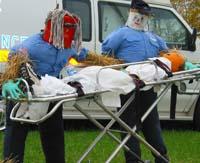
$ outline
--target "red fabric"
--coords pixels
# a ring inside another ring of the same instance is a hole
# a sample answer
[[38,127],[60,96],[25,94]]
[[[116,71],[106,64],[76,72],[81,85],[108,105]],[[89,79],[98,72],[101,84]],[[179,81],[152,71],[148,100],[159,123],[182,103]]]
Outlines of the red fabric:
[[51,21],[49,20],[45,26],[43,36],[43,40],[47,42],[52,43],[52,39],[51,41],[49,41],[51,28]]
[[[64,38],[64,48],[71,48],[71,44],[73,39],[74,39],[74,35],[76,30],[76,27],[73,26],[71,27],[64,26],[63,30]],[[49,20],[45,26],[44,30],[43,39],[43,40],[47,42],[52,43],[52,40],[49,41],[51,29],[51,20]],[[71,17],[73,16],[65,15],[64,18],[64,23],[74,24],[78,24],[79,23],[79,19],[75,16]]]

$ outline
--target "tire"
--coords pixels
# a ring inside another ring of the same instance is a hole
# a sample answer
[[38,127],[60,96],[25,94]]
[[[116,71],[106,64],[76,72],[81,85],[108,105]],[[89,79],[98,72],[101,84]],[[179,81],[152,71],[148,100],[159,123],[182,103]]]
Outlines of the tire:
[[194,130],[200,131],[200,97],[199,97],[195,107],[195,109],[193,117],[193,124]]

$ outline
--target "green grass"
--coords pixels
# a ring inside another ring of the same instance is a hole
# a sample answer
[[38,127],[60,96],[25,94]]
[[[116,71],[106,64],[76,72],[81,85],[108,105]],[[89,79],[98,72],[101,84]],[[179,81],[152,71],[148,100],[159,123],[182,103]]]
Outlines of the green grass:
[[[196,163],[200,162],[199,160],[200,146],[200,136],[199,132],[191,131],[164,131],[163,134],[169,152],[171,163]],[[82,155],[84,151],[95,137],[96,137],[99,132],[90,130],[86,131],[78,130],[80,131],[65,131],[65,140],[66,154],[67,162],[72,163],[76,163],[79,157]],[[40,140],[38,132],[34,131],[29,133],[28,138],[26,144],[25,159],[25,163],[44,163],[44,156],[41,147]],[[107,159],[109,155],[114,149],[117,145],[109,136],[105,136],[102,141],[98,143],[96,147],[89,155],[84,162],[99,163],[103,163]],[[152,156],[148,149],[142,144],[142,155],[144,159],[148,159],[153,160]],[[125,163],[122,150],[112,162],[115,163]],[[0,148],[1,152],[3,147],[3,135],[4,134],[0,133]],[[1,153],[2,156],[2,151]]]

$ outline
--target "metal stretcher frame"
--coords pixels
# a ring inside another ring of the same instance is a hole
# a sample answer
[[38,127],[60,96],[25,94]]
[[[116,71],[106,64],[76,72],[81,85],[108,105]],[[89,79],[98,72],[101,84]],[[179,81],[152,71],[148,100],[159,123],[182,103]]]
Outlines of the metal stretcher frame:
[[[38,121],[33,121],[15,117],[16,112],[20,102],[24,101],[23,99],[18,103],[15,106],[12,110],[10,117],[12,120],[27,123],[41,123],[51,116],[64,102],[75,101],[74,107],[79,111],[93,123],[103,131],[95,138],[95,139],[78,161],[79,163],[83,161],[85,158],[106,133],[110,136],[117,142],[119,143],[118,147],[115,150],[105,162],[108,163],[113,159],[122,147],[129,151],[134,155],[136,155],[126,146],[126,142],[128,141],[131,136],[133,136],[146,146],[149,150],[159,157],[165,162],[170,162],[164,157],[152,146],[139,135],[136,132],[136,126],[131,128],[124,122],[120,118],[120,116],[134,98],[134,94],[130,97],[118,112],[114,113],[96,99],[102,93],[108,92],[106,91],[99,91],[90,93],[82,97],[78,97],[78,94],[69,95],[65,95],[53,97],[39,98],[30,98],[28,102],[38,102],[55,101],[59,101],[49,113],[44,117]],[[200,79],[200,69],[196,69],[194,70],[182,71],[173,73],[173,77],[166,79],[153,82],[146,83],[146,86],[164,85],[164,89],[160,93],[155,101],[144,114],[141,119],[141,122],[143,122],[166,93],[171,86],[176,82],[185,81],[183,80]],[[111,121],[105,126],[101,125],[98,121],[89,115],[77,102],[86,98],[93,98],[95,103],[105,112],[112,117]],[[115,122],[119,123],[127,132],[127,136],[121,141],[111,132],[110,128]],[[131,65],[149,63],[149,61],[145,62],[141,62],[128,64],[123,64],[103,67],[97,74],[97,83],[99,84],[98,78],[100,71],[106,68],[117,68],[126,66]]]
[[[39,120],[34,120],[19,118],[15,117],[15,115],[21,102],[30,102],[28,103],[35,102],[42,102],[59,101],[65,99],[67,99],[66,103],[67,102],[72,101],[76,101],[80,99],[88,98],[89,97],[93,97],[98,94],[104,93],[110,91],[108,90],[100,90],[89,93],[85,95],[83,96],[85,97],[78,97],[78,94],[76,93],[71,94],[61,95],[46,97],[33,97],[31,93],[30,88],[26,80],[22,79],[21,79],[24,83],[27,89],[27,98],[23,98],[16,100],[9,97],[7,98],[10,100],[16,101],[17,103],[12,110],[10,116],[11,120],[18,121],[26,123],[38,124],[41,123],[53,115],[53,114],[57,109],[60,105],[56,105],[51,111],[51,112]],[[99,81],[99,77],[100,73],[103,69],[110,68],[122,68],[126,66],[133,65],[149,63],[152,63],[155,67],[157,72],[157,65],[152,61],[144,61],[142,62],[138,62],[125,64],[121,64],[109,66],[105,66],[103,67],[97,72],[96,77],[96,81],[97,85],[101,88],[100,82]]]
[[[163,159],[163,161],[168,162],[170,162],[164,157],[156,150],[141,137],[136,133],[136,126],[135,126],[131,129],[127,124],[122,121],[119,117],[122,114],[126,107],[123,106],[121,110],[117,113],[115,114],[108,109],[100,103],[95,98],[95,102],[108,114],[113,118],[104,129],[96,138],[90,146],[79,160],[78,162],[82,162],[96,144],[102,138],[105,133],[109,131],[109,129],[115,121],[119,123],[128,133],[127,135],[122,141],[116,149],[110,156],[106,162],[107,163],[111,162],[111,161],[116,155],[122,147],[124,147],[126,142],[128,141],[131,136],[133,136],[148,147],[155,155]],[[190,74],[191,73],[197,73],[190,76],[190,75],[176,79],[169,80],[156,82],[152,82],[145,85],[147,86],[151,86],[155,85],[166,84],[164,89],[161,91],[156,100],[149,108],[142,117],[141,120],[141,122],[143,122],[162,98],[167,92],[174,82],[185,80],[189,80],[199,78],[196,76],[200,74],[199,73],[200,70],[196,70],[194,71],[185,71],[177,73],[174,73],[174,75],[180,75],[186,73]],[[131,99],[133,97],[130,97],[127,102]]]

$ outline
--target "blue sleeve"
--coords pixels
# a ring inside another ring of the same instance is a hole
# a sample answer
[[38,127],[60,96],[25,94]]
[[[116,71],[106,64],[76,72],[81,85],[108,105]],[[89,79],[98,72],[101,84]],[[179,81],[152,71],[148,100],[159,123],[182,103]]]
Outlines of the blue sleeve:
[[[11,47],[9,55],[9,57],[15,54],[16,54],[17,51],[23,51],[25,50],[29,55],[29,51],[31,51],[28,49],[34,49],[34,46],[32,45],[35,45],[39,43],[41,43],[41,41],[42,39],[40,34],[38,33],[39,34],[35,34],[27,38],[27,39],[20,43],[15,45],[12,47]],[[37,48],[33,51],[37,51],[35,52],[40,53],[41,49],[42,48]]]
[[77,53],[75,49],[71,48],[73,49],[58,49],[57,55],[56,64],[62,66],[60,67],[64,67],[64,65],[68,63],[69,59],[72,57],[76,58],[77,57]]
[[[10,49],[8,56],[8,60],[9,59],[14,55],[20,50],[23,50],[21,51],[26,50],[27,51],[26,48],[22,45],[24,44],[18,44],[14,46]],[[29,54],[27,52],[26,53]]]
[[20,49],[23,48],[22,44],[18,44],[14,46],[9,50],[12,52],[16,52]]
[[58,49],[58,56],[61,55],[66,55],[67,58],[74,57],[78,56],[77,55],[77,53],[75,49],[73,48],[69,49]]
[[168,48],[166,42],[164,41],[165,40],[160,37],[156,35],[156,39],[158,40],[159,46],[159,51],[167,50]]
[[85,60],[88,54],[89,50],[85,48],[82,48],[78,55],[76,59],[79,61],[81,61]]
[[79,53],[79,55],[74,48],[70,49],[65,49],[59,50],[58,55],[61,54],[66,53],[64,54],[68,54],[67,58],[67,62],[71,56],[72,57],[76,59],[78,61],[82,61],[87,58],[88,52],[89,50],[85,48],[82,48]]
[[101,49],[103,54],[108,54],[113,55],[111,54],[116,54],[119,47],[121,43],[123,37],[122,36],[123,33],[119,30],[117,30],[113,32],[109,35],[107,37],[103,42],[102,45],[102,49]]

